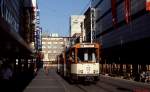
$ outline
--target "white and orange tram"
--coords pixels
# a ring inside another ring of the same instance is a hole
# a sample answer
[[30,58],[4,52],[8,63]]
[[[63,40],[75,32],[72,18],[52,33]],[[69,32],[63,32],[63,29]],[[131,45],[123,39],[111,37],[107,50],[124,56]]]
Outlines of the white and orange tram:
[[99,64],[100,47],[101,46],[97,43],[79,43],[77,44],[76,44],[68,48],[66,48],[66,49],[62,54],[57,57],[58,66],[57,69],[58,73],[59,73],[65,77],[70,79],[73,80],[98,80],[99,78],[100,71]]

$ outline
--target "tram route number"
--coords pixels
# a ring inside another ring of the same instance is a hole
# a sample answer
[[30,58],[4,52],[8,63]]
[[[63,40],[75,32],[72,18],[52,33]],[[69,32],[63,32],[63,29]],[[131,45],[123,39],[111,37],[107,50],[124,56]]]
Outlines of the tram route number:
[[90,72],[90,67],[86,67],[86,71],[88,75]]

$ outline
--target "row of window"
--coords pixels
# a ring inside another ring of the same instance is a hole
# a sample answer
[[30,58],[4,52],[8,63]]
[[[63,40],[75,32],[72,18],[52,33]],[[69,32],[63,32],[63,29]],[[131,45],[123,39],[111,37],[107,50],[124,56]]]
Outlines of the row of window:
[[41,51],[44,53],[61,53],[63,51],[59,50],[51,50],[47,51]]
[[64,42],[42,42],[42,44],[64,44]]
[[1,0],[0,5],[0,11],[1,15],[10,25],[12,30],[16,31],[17,33],[19,30],[19,18],[15,18],[19,15],[19,12],[14,12],[15,10],[14,9],[18,7],[10,7],[12,6],[10,2],[9,3],[5,1],[7,0]]
[[62,38],[46,38],[42,37],[42,40],[55,40],[53,41],[57,40],[55,41],[61,40],[65,40]]
[[42,46],[43,49],[49,48],[48,49],[52,48],[57,49],[58,48],[59,49],[63,49],[65,47],[57,46]]

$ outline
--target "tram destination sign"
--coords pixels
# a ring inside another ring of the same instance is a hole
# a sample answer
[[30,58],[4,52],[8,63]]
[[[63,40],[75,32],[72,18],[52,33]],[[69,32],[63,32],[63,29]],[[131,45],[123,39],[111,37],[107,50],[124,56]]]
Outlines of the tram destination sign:
[[84,44],[80,46],[83,48],[91,48],[96,46],[93,44]]

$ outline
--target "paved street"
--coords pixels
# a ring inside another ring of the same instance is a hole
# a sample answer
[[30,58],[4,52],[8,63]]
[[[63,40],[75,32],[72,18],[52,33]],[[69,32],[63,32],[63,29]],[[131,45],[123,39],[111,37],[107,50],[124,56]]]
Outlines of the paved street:
[[129,81],[121,79],[108,77],[101,75],[100,79],[101,80],[96,83],[81,83],[71,84],[65,80],[56,73],[55,69],[53,69],[49,70],[49,74],[47,76],[42,69],[41,69],[38,74],[27,87],[24,91],[25,92],[150,92],[150,85],[136,82],[132,81]]

